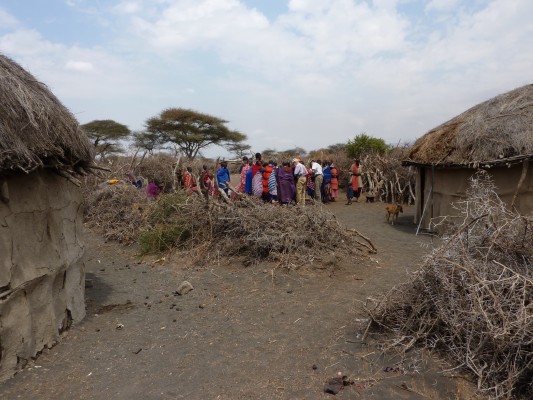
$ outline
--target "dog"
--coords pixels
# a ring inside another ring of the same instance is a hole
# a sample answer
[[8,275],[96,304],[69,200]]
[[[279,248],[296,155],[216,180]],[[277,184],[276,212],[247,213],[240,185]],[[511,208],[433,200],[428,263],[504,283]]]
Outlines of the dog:
[[398,203],[394,204],[390,204],[385,207],[386,212],[385,217],[387,223],[391,222],[392,226],[394,223],[398,221],[398,217],[400,212],[404,213],[403,212],[403,206]]

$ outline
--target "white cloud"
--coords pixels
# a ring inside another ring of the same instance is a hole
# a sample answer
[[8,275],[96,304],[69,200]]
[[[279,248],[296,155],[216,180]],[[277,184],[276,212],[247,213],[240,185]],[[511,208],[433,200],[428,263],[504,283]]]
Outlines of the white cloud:
[[142,11],[143,9],[141,2],[135,1],[122,1],[114,7],[114,11],[119,14],[134,14]]
[[88,72],[93,71],[94,67],[91,63],[83,61],[68,60],[65,66],[67,70],[70,70],[82,72]]

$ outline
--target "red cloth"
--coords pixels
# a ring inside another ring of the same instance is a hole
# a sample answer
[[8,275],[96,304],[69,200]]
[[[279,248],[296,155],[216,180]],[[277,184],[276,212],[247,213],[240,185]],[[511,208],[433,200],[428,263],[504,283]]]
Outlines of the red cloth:
[[192,176],[192,174],[187,171],[183,174],[184,186],[184,188],[189,189],[191,189],[196,186],[194,179]]
[[268,165],[264,167],[264,172],[263,170],[262,177],[263,193],[268,193],[269,191],[268,182],[273,170],[273,167],[269,165]]
[[246,181],[246,175],[251,166],[247,164],[244,164],[242,168],[241,173],[239,187],[238,185],[236,189],[240,192],[243,193],[245,193]]
[[252,166],[252,176],[253,178],[262,167],[262,165],[256,162]]
[[338,172],[337,168],[332,166],[330,171],[331,171],[332,178],[331,179],[331,189],[334,190],[338,190]]

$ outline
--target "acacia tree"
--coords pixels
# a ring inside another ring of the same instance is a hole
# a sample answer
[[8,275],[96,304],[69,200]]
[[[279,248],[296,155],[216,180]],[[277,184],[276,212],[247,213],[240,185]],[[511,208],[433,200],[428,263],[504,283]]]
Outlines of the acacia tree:
[[254,155],[251,151],[251,146],[245,143],[239,142],[229,145],[228,150],[237,158],[242,158],[245,156]]
[[123,150],[119,142],[122,139],[126,139],[130,136],[131,132],[127,126],[112,120],[94,120],[86,124],[81,125],[81,127],[86,133],[90,140],[92,141],[95,148],[96,155],[101,157],[102,159],[109,154],[122,152]]
[[153,153],[153,150],[163,147],[164,142],[162,142],[163,138],[158,133],[154,132],[143,131],[141,132],[133,132],[134,144],[135,146],[146,151],[151,154]]
[[225,125],[228,121],[206,114],[200,113],[189,109],[175,108],[169,108],[161,112],[159,116],[150,118],[146,122],[147,132],[160,136],[160,143],[173,143],[179,148],[188,159],[193,160],[202,149],[214,144],[229,147],[245,140],[247,136],[237,131],[228,129]]

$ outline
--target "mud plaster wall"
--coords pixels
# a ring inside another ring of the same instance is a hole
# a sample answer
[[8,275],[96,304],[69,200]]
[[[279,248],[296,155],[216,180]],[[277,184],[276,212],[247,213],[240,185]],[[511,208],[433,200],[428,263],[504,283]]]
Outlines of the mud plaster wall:
[[81,240],[82,224],[81,193],[77,187],[52,172],[40,171],[31,174],[0,177],[0,186],[2,197],[0,201],[0,383],[9,378],[32,357],[45,348],[53,345],[61,332],[69,327],[71,323],[79,321],[85,316],[84,293],[84,271],[81,259],[83,249]]
[[[475,174],[475,170],[469,169],[435,169],[433,180],[431,168],[426,168],[423,197],[418,195],[416,201],[417,206],[415,219],[415,223],[419,222],[422,216],[423,206],[421,199],[424,203],[429,199],[423,218],[421,228],[428,228],[431,218],[449,215],[457,215],[457,211],[452,207],[453,203],[465,198],[466,192],[470,184],[470,178]],[[496,187],[496,191],[501,200],[509,206],[515,194],[522,172],[522,164],[509,167],[495,167],[487,170]],[[530,164],[526,177],[516,199],[514,206],[521,214],[528,214],[533,212],[533,168]],[[417,173],[417,193],[421,193],[420,173]],[[428,197],[432,185],[433,189],[432,195]]]

